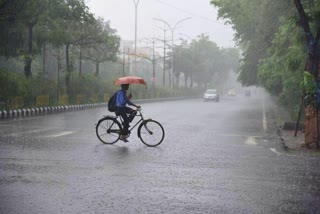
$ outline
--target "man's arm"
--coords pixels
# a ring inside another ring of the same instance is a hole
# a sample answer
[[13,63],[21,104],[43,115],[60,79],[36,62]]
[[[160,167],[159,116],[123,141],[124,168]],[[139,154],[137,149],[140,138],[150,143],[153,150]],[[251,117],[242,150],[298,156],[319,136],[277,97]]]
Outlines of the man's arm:
[[132,98],[132,94],[130,93],[128,97],[126,97],[126,101],[129,105],[134,106],[137,108],[140,108],[140,106],[134,104],[130,99]]

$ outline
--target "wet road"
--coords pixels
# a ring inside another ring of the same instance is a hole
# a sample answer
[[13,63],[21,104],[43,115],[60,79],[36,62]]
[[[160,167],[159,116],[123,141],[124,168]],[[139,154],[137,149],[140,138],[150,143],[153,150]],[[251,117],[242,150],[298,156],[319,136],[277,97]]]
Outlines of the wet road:
[[78,214],[87,213],[198,213],[320,213],[320,181],[319,158],[309,157],[298,157],[280,152],[274,122],[274,106],[269,98],[253,96],[248,98],[239,95],[235,97],[221,97],[220,103],[204,102],[200,99],[142,104],[144,115],[159,121],[164,126],[166,134],[164,141],[158,148],[145,147],[136,136],[134,130],[129,143],[118,142],[114,145],[103,145],[95,135],[95,124],[107,111],[103,108],[7,121],[0,121],[0,213],[8,214],[41,213],[39,214],[74,213]]

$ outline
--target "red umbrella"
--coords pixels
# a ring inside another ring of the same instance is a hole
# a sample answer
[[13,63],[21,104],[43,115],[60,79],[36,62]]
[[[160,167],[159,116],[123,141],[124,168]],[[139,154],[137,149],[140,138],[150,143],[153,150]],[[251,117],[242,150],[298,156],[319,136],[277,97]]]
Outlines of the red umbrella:
[[118,79],[114,82],[115,85],[130,84],[141,84],[145,85],[147,84],[145,80],[142,78],[134,76],[124,76],[126,77],[122,77]]

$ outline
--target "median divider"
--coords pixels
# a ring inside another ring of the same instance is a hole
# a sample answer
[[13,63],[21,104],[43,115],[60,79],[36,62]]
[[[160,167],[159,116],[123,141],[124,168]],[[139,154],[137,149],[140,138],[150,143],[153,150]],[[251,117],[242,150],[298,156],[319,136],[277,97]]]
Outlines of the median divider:
[[[96,108],[100,108],[104,107],[107,111],[107,102],[103,103],[86,104],[76,105],[57,106],[51,107],[42,107],[18,109],[11,110],[5,111],[7,110],[0,110],[0,120],[16,119],[25,117],[38,116],[60,113],[74,111],[91,109]],[[133,102],[138,103],[149,103],[153,102],[172,101],[187,99],[190,99],[199,98],[195,96],[191,97],[189,96],[185,96],[183,97],[159,98],[151,99],[141,99],[133,100]]]

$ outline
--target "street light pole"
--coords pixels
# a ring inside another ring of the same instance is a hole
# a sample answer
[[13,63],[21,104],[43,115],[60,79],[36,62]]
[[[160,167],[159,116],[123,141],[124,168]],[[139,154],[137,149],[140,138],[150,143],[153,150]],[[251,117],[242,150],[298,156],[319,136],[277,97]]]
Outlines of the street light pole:
[[137,47],[137,12],[138,8],[139,0],[133,0],[135,7],[135,48],[134,61],[133,72],[135,76],[136,74],[136,63]]
[[[171,72],[173,76],[174,72],[173,66],[174,60],[174,53],[173,55],[174,49],[173,50],[174,46],[174,32],[177,26],[182,22],[192,18],[193,17],[189,17],[182,19],[177,22],[173,25],[173,27],[167,22],[166,21],[161,19],[155,18],[153,19],[164,23],[169,27],[169,28],[171,32],[171,39],[172,39],[171,43],[172,47],[170,48],[172,48],[171,65]],[[169,85],[171,88],[171,79],[169,79]]]
[[165,75],[166,65],[165,67],[166,63],[166,29],[164,29],[164,38],[163,42],[164,42],[163,59],[163,87],[165,87]]

